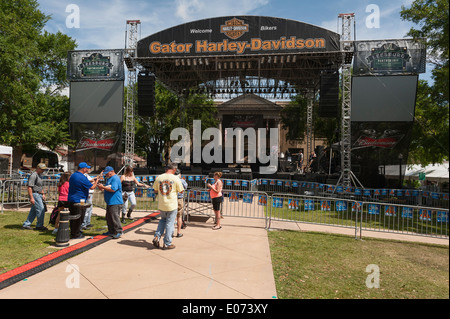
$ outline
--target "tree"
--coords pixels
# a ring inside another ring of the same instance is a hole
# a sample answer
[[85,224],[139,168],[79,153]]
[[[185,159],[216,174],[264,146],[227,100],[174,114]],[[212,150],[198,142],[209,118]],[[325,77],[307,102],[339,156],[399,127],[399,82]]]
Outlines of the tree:
[[39,10],[37,1],[33,0],[0,1],[0,143],[10,145],[20,152],[21,147],[33,147],[40,143],[45,145],[52,149],[61,144],[67,144],[71,142],[68,129],[69,107],[68,98],[61,95],[59,90],[68,85],[66,78],[66,68],[67,50],[73,50],[76,46],[75,41],[60,32],[52,34],[42,30],[50,18]]
[[192,137],[192,130],[193,120],[201,120],[203,130],[209,127],[217,127],[218,121],[216,118],[217,110],[213,101],[209,99],[204,95],[199,94],[191,95],[183,102],[183,100],[168,90],[157,81],[155,90],[156,94],[156,102],[155,115],[151,117],[139,117],[136,126],[136,152],[139,154],[145,153],[147,157],[147,166],[157,166],[160,162],[160,154],[164,154],[168,152],[171,146],[178,142],[170,140],[170,134],[172,130],[179,127],[183,127],[189,130]]
[[[307,99],[302,95],[298,95],[282,110],[281,119],[283,129],[287,129],[286,139],[292,141],[298,140],[303,141],[305,140],[307,127]],[[318,107],[313,107],[313,122],[314,136],[318,138],[325,138],[329,146],[337,140],[336,132],[339,127],[338,118],[330,118],[320,117],[318,111]]]
[[410,8],[402,7],[401,18],[416,23],[421,29],[411,28],[407,35],[418,39],[423,37],[427,38],[428,54],[427,61],[433,65],[432,78],[435,82],[431,86],[424,81],[419,81],[416,106],[416,119],[413,130],[413,138],[411,143],[410,154],[413,160],[424,165],[431,163],[437,163],[449,158],[449,32],[449,0],[415,0]]
[[420,80],[418,86],[418,92],[416,102],[415,120],[410,148],[410,162],[420,163],[425,166],[431,163],[437,163],[442,162],[442,159],[448,159],[449,131],[449,108],[448,101],[446,102],[442,99],[437,99],[435,93],[435,88],[429,86],[426,80]]

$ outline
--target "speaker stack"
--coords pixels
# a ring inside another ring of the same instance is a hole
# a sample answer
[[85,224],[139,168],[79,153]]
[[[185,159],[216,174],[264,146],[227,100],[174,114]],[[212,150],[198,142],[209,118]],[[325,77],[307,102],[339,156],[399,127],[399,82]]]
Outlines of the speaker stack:
[[155,77],[153,73],[147,72],[142,72],[138,74],[138,114],[141,116],[153,116],[155,112]]
[[324,117],[329,118],[338,116],[339,92],[339,75],[338,70],[334,72],[325,72],[321,74],[320,87],[320,94],[319,107],[318,112],[320,117]]

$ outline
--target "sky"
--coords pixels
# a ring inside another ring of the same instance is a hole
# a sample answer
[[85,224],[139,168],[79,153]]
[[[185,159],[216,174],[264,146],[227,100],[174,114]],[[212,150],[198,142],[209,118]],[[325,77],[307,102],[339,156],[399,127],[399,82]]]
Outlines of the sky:
[[[59,31],[75,39],[78,45],[77,50],[108,49],[119,49],[125,47],[126,25],[126,20],[141,20],[140,38],[144,38],[162,30],[192,21],[213,17],[239,15],[269,16],[295,20],[319,26],[340,33],[338,26],[338,13],[355,13],[356,29],[356,40],[399,39],[404,38],[414,24],[408,21],[403,21],[400,16],[402,5],[409,8],[414,0],[319,0],[315,1],[297,0],[244,0],[234,1],[210,0],[38,0],[40,10],[51,17],[45,28],[49,32],[53,33]],[[428,66],[426,74],[421,74],[419,78],[429,80],[430,72]],[[76,9],[79,13],[79,26],[73,18]]]

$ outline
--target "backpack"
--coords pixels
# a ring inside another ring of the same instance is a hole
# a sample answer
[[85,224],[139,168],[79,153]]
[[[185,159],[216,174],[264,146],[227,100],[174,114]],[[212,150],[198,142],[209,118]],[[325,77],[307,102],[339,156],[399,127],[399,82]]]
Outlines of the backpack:
[[57,216],[58,218],[59,211],[58,207],[55,207],[52,211],[50,215],[49,225],[50,224],[54,226],[56,222]]

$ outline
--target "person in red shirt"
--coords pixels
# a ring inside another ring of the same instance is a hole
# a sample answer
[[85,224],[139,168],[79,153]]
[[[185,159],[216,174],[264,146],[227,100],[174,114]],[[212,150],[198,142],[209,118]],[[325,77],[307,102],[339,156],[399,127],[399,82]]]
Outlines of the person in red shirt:
[[207,186],[210,190],[210,196],[212,200],[213,208],[215,215],[215,226],[211,229],[216,230],[217,230],[222,228],[220,223],[221,217],[220,207],[223,200],[222,187],[223,189],[223,183],[220,179],[223,173],[219,172],[215,172],[214,175],[214,180],[215,180],[214,184],[209,184],[208,182]]
[[59,212],[63,210],[65,208],[69,208],[68,198],[69,186],[69,179],[72,173],[68,172],[64,172],[61,176],[59,181],[57,185],[58,193],[59,194],[57,206],[58,208],[58,214],[57,218],[55,222],[55,229],[53,230],[53,234],[56,234],[58,230],[60,217]]

